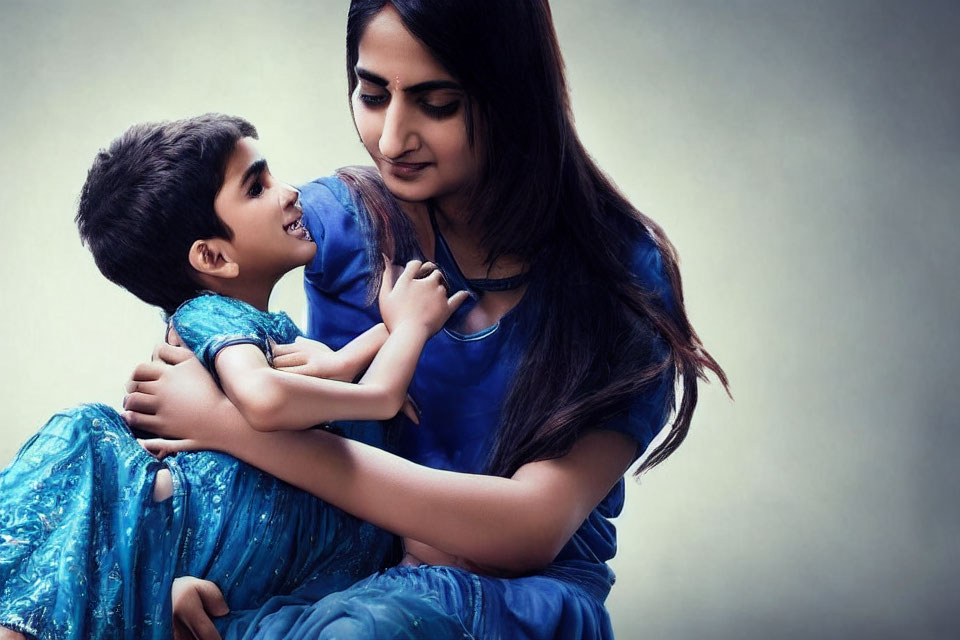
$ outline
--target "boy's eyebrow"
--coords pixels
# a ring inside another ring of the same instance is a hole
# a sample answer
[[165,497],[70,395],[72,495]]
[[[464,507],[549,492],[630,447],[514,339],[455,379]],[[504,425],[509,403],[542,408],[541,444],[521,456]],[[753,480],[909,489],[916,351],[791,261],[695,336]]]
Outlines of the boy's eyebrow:
[[252,177],[262,175],[267,169],[267,162],[265,158],[260,158],[249,166],[245,171],[242,177],[240,184],[242,188]]
[[[448,80],[430,80],[406,87],[402,90],[406,93],[419,93],[434,90],[446,89],[461,90],[461,86],[456,82]],[[386,88],[389,82],[384,78],[358,66],[355,70],[356,75],[360,78],[381,87]]]

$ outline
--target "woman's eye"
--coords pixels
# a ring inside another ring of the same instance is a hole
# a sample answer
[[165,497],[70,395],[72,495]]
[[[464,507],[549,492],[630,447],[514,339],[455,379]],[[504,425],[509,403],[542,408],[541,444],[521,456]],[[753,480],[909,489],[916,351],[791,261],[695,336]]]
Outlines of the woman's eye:
[[385,103],[387,99],[386,95],[369,94],[359,93],[359,99],[364,105],[372,107],[381,105]]
[[248,190],[247,195],[250,197],[259,197],[263,192],[264,188],[262,183],[258,180],[253,182]]
[[426,114],[436,119],[444,119],[453,115],[456,114],[460,107],[460,100],[453,100],[453,101],[440,105],[435,105],[428,102],[422,102],[421,107]]

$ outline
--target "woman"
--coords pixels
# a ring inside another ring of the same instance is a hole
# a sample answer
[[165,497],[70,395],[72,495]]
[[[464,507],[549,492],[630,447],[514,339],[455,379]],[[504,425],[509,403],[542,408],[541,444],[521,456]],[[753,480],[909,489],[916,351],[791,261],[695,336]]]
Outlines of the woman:
[[[404,425],[398,456],[321,431],[266,434],[249,429],[192,360],[172,347],[161,347],[160,356],[179,365],[140,368],[148,388],[128,397],[129,422],[170,438],[190,432],[193,439],[166,448],[220,448],[404,539],[405,561],[346,590],[311,601],[308,591],[272,601],[245,630],[258,637],[611,637],[612,631],[603,603],[614,578],[605,563],[615,552],[615,532],[608,520],[623,506],[623,475],[665,423],[674,405],[675,382],[682,394],[669,434],[637,472],[661,462],[685,439],[697,398],[697,379],[710,369],[727,385],[721,369],[702,347],[685,314],[674,250],[658,226],[628,204],[587,155],[573,129],[561,59],[547,3],[539,0],[358,0],[351,3],[347,32],[347,68],[354,123],[391,197],[380,195],[379,181],[356,169],[303,187],[308,224],[321,247],[305,278],[310,310],[309,336],[336,346],[379,319],[369,297],[381,250],[398,262],[417,254],[440,264],[452,288],[468,288],[475,296],[426,347],[409,393],[422,410],[420,426]],[[199,637],[216,637],[202,609],[223,613],[214,585],[184,580],[177,615]],[[224,635],[238,638],[245,629],[232,625]]]

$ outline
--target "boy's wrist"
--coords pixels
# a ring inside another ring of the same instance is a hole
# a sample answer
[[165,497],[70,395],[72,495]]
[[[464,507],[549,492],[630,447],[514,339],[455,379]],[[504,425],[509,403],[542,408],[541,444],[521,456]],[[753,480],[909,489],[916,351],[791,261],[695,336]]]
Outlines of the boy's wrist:
[[414,341],[423,344],[430,338],[433,333],[430,328],[418,318],[401,318],[394,326],[390,332],[391,336],[399,335],[406,339]]

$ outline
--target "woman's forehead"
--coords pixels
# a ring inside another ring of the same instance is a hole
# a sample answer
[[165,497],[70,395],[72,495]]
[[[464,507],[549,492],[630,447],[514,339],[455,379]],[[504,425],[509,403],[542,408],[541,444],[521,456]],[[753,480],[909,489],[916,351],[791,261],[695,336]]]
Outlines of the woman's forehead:
[[423,43],[413,36],[403,23],[399,15],[392,6],[388,5],[371,18],[364,30],[359,42],[357,67],[385,79],[391,88],[401,89],[430,80],[454,80]]

